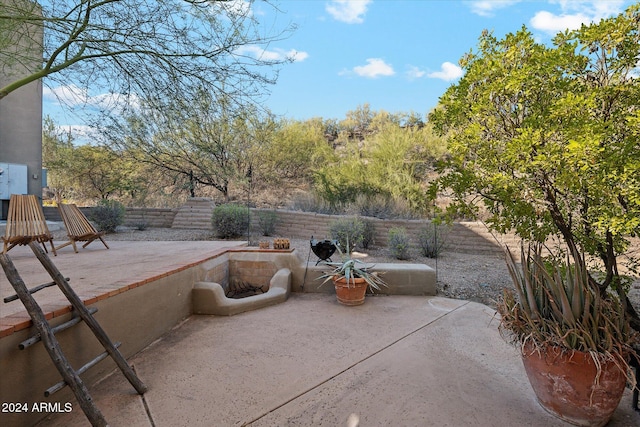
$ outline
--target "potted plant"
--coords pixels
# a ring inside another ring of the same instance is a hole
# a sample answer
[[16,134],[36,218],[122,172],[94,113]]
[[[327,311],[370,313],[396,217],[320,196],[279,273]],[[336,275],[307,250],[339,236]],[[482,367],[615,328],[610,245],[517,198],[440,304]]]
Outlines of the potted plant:
[[543,258],[540,246],[526,251],[521,248],[521,268],[518,268],[511,252],[507,251],[507,264],[516,291],[506,290],[498,306],[501,334],[520,347],[525,370],[539,402],[543,408],[564,421],[580,426],[602,426],[607,423],[620,402],[627,380],[632,380],[628,363],[629,357],[633,352],[632,345],[638,341],[637,332],[630,328],[622,306],[616,295],[603,296],[589,284],[587,268],[583,261],[572,264]]
[[330,267],[329,271],[318,278],[324,280],[321,286],[331,280],[333,281],[336,291],[337,300],[342,304],[350,306],[360,305],[364,303],[365,295],[368,287],[372,291],[379,290],[387,285],[377,272],[369,271],[372,267],[361,261],[351,257],[348,242],[347,245],[347,252],[349,255],[345,257],[339,246],[337,248],[340,254],[344,258],[342,262],[322,261],[319,264]]

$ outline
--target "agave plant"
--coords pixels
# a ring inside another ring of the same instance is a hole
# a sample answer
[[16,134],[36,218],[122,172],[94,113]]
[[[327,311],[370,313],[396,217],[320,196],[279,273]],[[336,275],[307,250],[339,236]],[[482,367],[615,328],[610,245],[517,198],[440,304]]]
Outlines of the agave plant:
[[[511,252],[507,250],[507,265],[515,288],[515,292],[506,289],[498,308],[501,318],[500,329],[502,333],[509,332],[513,341],[523,343],[527,340],[532,340],[536,343],[557,345],[569,350],[610,354],[614,352],[632,353],[631,345],[638,341],[638,336],[630,327],[621,303],[615,295],[609,295],[604,299],[589,283],[585,262],[561,263],[556,260],[547,261],[541,254],[539,246],[526,252],[523,246],[521,250],[521,270],[518,266]],[[583,257],[572,257],[579,260]]]
[[[345,257],[339,246],[336,247],[341,257],[343,257],[343,261],[339,262],[327,261],[321,261],[321,265],[331,267],[328,272],[318,277],[318,280],[324,279],[320,286],[331,280],[338,278],[344,277],[348,286],[355,285],[355,278],[362,278],[372,290],[380,290],[387,285],[383,279],[379,276],[379,273],[370,271],[372,267],[361,261],[350,257]],[[347,253],[350,254],[349,248],[349,244],[347,239]]]

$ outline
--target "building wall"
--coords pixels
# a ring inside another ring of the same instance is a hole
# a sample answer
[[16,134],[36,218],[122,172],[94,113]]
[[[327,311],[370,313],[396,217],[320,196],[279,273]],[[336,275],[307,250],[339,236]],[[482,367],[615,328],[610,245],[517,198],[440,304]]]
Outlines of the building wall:
[[[0,162],[22,164],[27,165],[28,183],[28,194],[33,194],[41,198],[42,192],[42,81],[35,81],[16,90],[0,100]],[[30,49],[34,52],[32,63],[25,63],[22,57],[20,62],[13,64],[3,64],[0,68],[0,88],[22,77],[30,75],[33,71],[41,66],[42,56],[40,34],[35,41],[26,41],[15,46],[16,52],[24,53]]]
[[36,81],[11,93],[0,101],[0,162],[26,164],[28,173],[28,193],[41,197],[42,193],[42,86],[40,82]]

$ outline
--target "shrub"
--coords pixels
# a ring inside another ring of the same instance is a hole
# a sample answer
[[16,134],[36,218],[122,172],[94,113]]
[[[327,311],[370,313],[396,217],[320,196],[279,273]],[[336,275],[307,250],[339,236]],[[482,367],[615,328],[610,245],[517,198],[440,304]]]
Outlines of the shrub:
[[247,207],[233,204],[223,204],[215,207],[212,214],[212,225],[217,237],[222,238],[228,238],[241,236],[247,233],[249,222],[249,212]]
[[276,225],[278,220],[277,213],[274,211],[258,211],[258,220],[261,231],[263,236],[270,236],[274,234]]
[[362,245],[363,249],[368,249],[371,245],[375,243],[375,230],[374,223],[369,220],[363,219],[362,221],[364,226],[363,230],[363,234]]
[[137,230],[142,231],[146,230],[148,228],[149,224],[149,222],[148,221],[143,219],[133,224],[133,225]]
[[123,204],[114,200],[102,199],[97,204],[95,208],[93,208],[90,214],[90,219],[95,223],[96,227],[99,231],[103,231],[109,233],[115,232],[117,227],[124,222],[125,208]]
[[420,249],[422,255],[429,258],[437,258],[445,246],[449,228],[444,226],[433,223],[432,224],[420,230],[418,234],[418,242]]
[[384,219],[390,218],[394,218],[394,203],[391,197],[387,195],[378,194],[374,195],[366,195],[362,194],[357,197],[352,206],[359,215]]
[[312,212],[326,214],[338,214],[339,212],[336,207],[332,206],[315,193],[298,193],[293,198],[291,204],[291,210],[299,210],[305,212]]
[[391,255],[400,260],[405,260],[410,258],[410,242],[409,238],[405,229],[401,227],[397,227],[389,229],[389,235],[388,244]]
[[352,217],[350,218],[343,218],[333,221],[329,225],[329,231],[332,239],[336,240],[340,248],[343,252],[351,252],[357,247],[362,245],[365,227],[364,223],[359,217]]

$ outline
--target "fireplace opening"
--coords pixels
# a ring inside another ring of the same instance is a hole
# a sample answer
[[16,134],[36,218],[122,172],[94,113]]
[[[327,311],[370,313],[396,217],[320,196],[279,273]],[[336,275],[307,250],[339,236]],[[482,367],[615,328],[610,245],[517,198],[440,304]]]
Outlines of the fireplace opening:
[[268,286],[263,285],[261,286],[254,285],[241,279],[237,278],[230,278],[228,289],[225,291],[225,295],[227,298],[238,299],[244,298],[256,295],[262,294],[268,291]]

